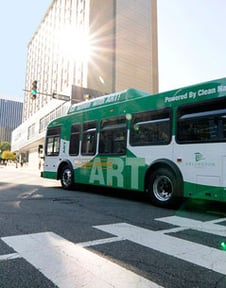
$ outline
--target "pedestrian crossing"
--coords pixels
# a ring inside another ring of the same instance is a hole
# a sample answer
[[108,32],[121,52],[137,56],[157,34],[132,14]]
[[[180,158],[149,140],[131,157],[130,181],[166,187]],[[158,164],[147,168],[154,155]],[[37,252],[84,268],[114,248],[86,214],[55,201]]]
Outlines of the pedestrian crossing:
[[219,237],[223,242],[226,238],[226,218],[220,218],[208,221],[203,221],[177,216],[169,216],[154,219],[157,221],[165,223],[169,225],[168,229],[153,231],[153,230],[126,223],[117,223],[93,226],[93,228],[109,234],[109,237],[75,244],[52,232],[47,232],[5,237],[0,239],[14,249],[14,253],[0,256],[0,261],[8,261],[20,257],[25,259],[40,271],[56,285],[60,288],[101,287],[105,288],[109,287],[122,288],[127,287],[134,288],[138,287],[159,288],[165,287],[131,271],[114,263],[105,256],[98,255],[86,248],[97,246],[106,245],[128,241],[149,249],[170,257],[196,265],[214,273],[219,273],[222,277],[226,275],[226,253],[220,244],[217,248],[208,246],[208,240],[202,244],[178,237],[176,233],[181,233],[185,231],[188,234],[196,231],[210,237]]
[[207,232],[210,234],[223,236],[222,241],[226,236],[226,226],[217,224],[218,223],[223,223],[226,219],[218,219],[213,221],[203,222],[186,218],[175,216],[169,216],[171,217],[158,218],[157,221],[160,221],[174,225],[179,227],[170,229],[157,231],[153,231],[139,227],[126,223],[120,223],[105,225],[95,226],[95,228],[122,238],[143,246],[153,249],[160,252],[177,258],[219,273],[226,275],[226,253],[219,249],[196,243],[173,236],[168,234],[190,229]]

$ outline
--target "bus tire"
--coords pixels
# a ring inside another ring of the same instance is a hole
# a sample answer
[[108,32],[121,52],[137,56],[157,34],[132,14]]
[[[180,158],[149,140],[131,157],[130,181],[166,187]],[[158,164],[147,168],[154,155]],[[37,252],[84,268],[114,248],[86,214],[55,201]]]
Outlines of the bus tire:
[[169,169],[165,168],[158,168],[150,174],[148,186],[148,190],[150,199],[152,203],[160,207],[171,207],[176,204],[177,197],[178,193],[177,189],[178,189],[177,181],[176,177],[173,172]]
[[64,189],[68,190],[72,188],[73,184],[73,172],[71,168],[67,165],[64,165],[61,170],[60,177],[61,184],[63,189]]

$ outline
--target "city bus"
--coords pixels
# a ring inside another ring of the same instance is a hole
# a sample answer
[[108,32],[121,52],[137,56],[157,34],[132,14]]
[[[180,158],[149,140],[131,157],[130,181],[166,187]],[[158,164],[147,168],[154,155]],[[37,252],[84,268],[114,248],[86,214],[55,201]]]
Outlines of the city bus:
[[164,207],[174,204],[181,198],[190,198],[226,201],[226,78],[216,80],[153,95],[132,88],[119,92],[71,105],[66,116],[51,121],[47,128],[44,151],[45,153],[42,177],[60,180],[63,189],[70,189],[75,184],[85,184],[144,192],[148,195],[153,204]]

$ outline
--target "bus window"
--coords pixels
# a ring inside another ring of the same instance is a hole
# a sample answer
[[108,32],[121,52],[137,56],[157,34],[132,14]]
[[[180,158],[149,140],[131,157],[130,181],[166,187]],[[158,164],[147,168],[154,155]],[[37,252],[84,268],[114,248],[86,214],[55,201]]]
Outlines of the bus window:
[[132,116],[130,136],[130,142],[131,146],[157,145],[165,145],[170,143],[171,137],[171,116],[170,118],[171,110],[169,109],[163,109],[165,110],[150,111],[135,113]]
[[213,101],[208,101],[204,103],[195,104],[189,105],[184,105],[178,108],[177,115],[178,119],[177,124],[177,133],[176,138],[178,143],[198,143],[213,142],[226,141],[226,107],[226,100],[218,100]]
[[100,134],[99,149],[99,153],[101,154],[122,155],[126,153],[127,130],[127,122],[125,116],[121,116],[117,117],[104,119],[101,122]]
[[59,127],[55,127],[53,128],[48,128],[47,132],[46,145],[45,150],[45,154],[48,156],[54,156],[59,155],[60,145],[60,136],[61,128]]
[[69,153],[70,155],[74,155],[74,156],[78,155],[79,151],[80,132],[80,124],[73,124],[71,127],[71,133],[70,140]]
[[82,155],[94,155],[96,152],[96,147],[97,129],[97,122],[95,121],[88,121],[90,122],[85,122],[83,126],[82,146],[82,152],[81,150]]

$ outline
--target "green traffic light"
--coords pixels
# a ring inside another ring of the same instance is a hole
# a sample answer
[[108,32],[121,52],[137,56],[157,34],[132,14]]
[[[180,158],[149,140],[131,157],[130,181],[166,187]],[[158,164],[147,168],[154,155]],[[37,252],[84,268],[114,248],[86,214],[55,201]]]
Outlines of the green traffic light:
[[32,100],[35,100],[37,96],[38,92],[37,89],[37,85],[38,81],[36,80],[34,80],[31,85],[30,93],[32,93],[30,95]]
[[37,93],[37,90],[32,89],[34,90],[31,91],[32,95],[35,95],[36,97]]

